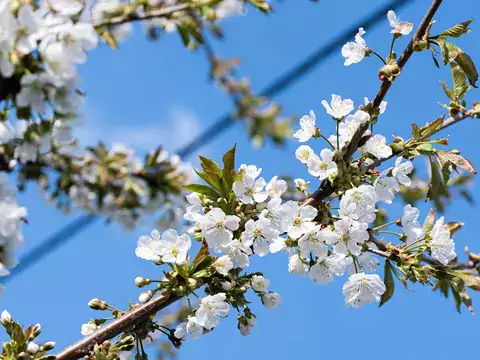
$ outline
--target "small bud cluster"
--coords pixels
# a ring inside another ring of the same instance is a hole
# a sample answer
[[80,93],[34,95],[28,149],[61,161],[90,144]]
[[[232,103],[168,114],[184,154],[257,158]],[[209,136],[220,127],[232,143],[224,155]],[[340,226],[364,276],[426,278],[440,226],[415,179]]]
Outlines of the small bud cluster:
[[54,360],[56,356],[47,354],[50,351],[55,347],[55,342],[50,341],[42,344],[35,340],[41,334],[41,328],[40,324],[33,325],[25,329],[11,318],[12,316],[5,309],[1,314],[0,321],[10,338],[10,342],[4,342],[2,354],[0,354],[0,359],[39,360]]

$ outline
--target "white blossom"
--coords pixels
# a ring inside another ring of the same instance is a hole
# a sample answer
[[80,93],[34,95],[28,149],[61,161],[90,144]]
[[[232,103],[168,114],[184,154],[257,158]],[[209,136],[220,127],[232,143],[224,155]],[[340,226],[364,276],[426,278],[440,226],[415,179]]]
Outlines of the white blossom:
[[27,346],[27,352],[32,355],[35,355],[38,351],[40,347],[39,345],[33,342],[29,342]]
[[358,32],[355,36],[355,42],[349,42],[344,45],[341,50],[342,56],[346,58],[344,65],[348,66],[355,63],[359,63],[366,56],[368,49],[366,42],[362,37],[366,32],[363,28],[359,28]]
[[245,318],[247,323],[245,324],[241,321],[239,321],[239,325],[238,325],[240,332],[243,336],[249,336],[252,328],[256,327],[257,323],[256,317],[253,315],[252,314],[250,318],[246,317]]
[[302,192],[306,192],[308,190],[308,186],[309,182],[307,183],[304,179],[300,178],[296,178],[298,179],[294,179],[294,183],[297,190]]
[[63,15],[70,16],[76,15],[77,14],[83,9],[84,1],[85,0],[47,0],[48,5],[57,12],[58,12]]
[[455,245],[454,241],[450,237],[450,232],[444,225],[444,218],[442,217],[437,220],[432,229],[431,234],[431,240],[430,245],[432,257],[443,265],[448,265],[448,263],[456,257],[455,249]]
[[269,309],[273,309],[277,307],[282,303],[282,300],[281,296],[277,293],[274,292],[270,292],[265,294],[262,296],[262,301],[265,307]]
[[378,258],[373,256],[368,252],[363,252],[349,265],[348,270],[348,274],[351,275],[358,272],[376,272],[379,266],[379,262]]
[[298,254],[295,254],[289,257],[288,268],[290,273],[294,275],[300,274],[303,278],[304,277],[308,270],[308,265],[306,265],[302,259]]
[[[382,115],[386,110],[388,103],[389,102],[383,101],[382,101],[379,106],[379,115]],[[370,102],[368,98],[366,97],[364,97],[364,103],[366,107]]]
[[335,231],[338,235],[338,240],[335,244],[333,248],[336,254],[340,254],[347,256],[349,251],[353,255],[360,255],[361,251],[361,244],[370,238],[367,231],[368,227],[368,224],[360,222],[347,218],[342,218],[334,223]]
[[364,272],[351,275],[343,287],[343,294],[345,297],[346,304],[352,307],[357,308],[363,307],[365,305],[380,300],[380,296],[386,291],[385,285],[377,274],[365,274]]
[[298,240],[298,244],[300,252],[303,257],[308,257],[309,254],[312,253],[320,259],[324,259],[328,253],[328,244],[334,243],[339,240],[339,236],[335,233],[327,229],[321,229],[321,226],[312,224],[307,232]]
[[228,255],[225,255],[220,257],[213,263],[212,267],[219,273],[226,276],[228,273],[233,267],[233,263]]
[[94,324],[94,323],[88,322],[90,323],[82,324],[81,329],[81,333],[83,336],[87,336],[92,334],[97,331],[100,327]]
[[262,217],[255,221],[252,219],[248,220],[245,224],[245,230],[242,234],[242,241],[245,245],[249,247],[253,245],[254,253],[260,256],[265,256],[269,251],[269,243],[275,240],[279,236],[279,232],[272,228],[270,220],[264,217]]
[[236,265],[240,267],[245,267],[249,266],[249,255],[253,255],[251,249],[241,242],[235,239],[226,245],[216,248],[217,251],[221,251],[229,256],[230,260]]
[[185,321],[178,325],[174,333],[174,336],[179,339],[183,338],[188,334],[192,339],[197,340],[203,333],[204,328],[199,324],[197,318],[194,316],[189,316],[186,321]]
[[364,151],[369,153],[373,155],[379,159],[386,159],[392,155],[392,151],[391,147],[386,144],[386,139],[384,136],[377,134],[370,138],[366,143],[363,148]]
[[344,255],[340,254],[332,254],[319,261],[310,268],[309,275],[310,279],[321,285],[327,284],[333,281],[334,275],[338,276],[342,276],[346,269],[347,261]]
[[314,155],[314,152],[310,146],[306,145],[302,145],[300,146],[299,146],[295,153],[297,159],[301,162],[305,164],[307,164],[308,161],[311,156]]
[[32,111],[43,113],[46,109],[45,98],[46,98],[44,90],[45,85],[48,83],[48,78],[45,73],[38,73],[34,74],[26,74],[20,79],[21,88],[20,92],[16,96],[16,102],[17,106],[22,107],[30,107]]
[[233,16],[244,15],[246,12],[245,4],[241,1],[237,0],[225,0],[220,3],[217,7],[215,12],[218,19],[224,19],[228,17]]
[[211,210],[202,218],[201,223],[202,235],[203,235],[211,248],[219,245],[226,245],[233,239],[233,231],[238,229],[240,220],[237,216],[227,215],[219,208],[215,208]]
[[404,35],[409,35],[413,28],[413,24],[409,22],[405,22],[401,21],[400,20],[396,15],[394,11],[390,10],[389,10],[387,14],[387,17],[392,28],[391,33],[392,33],[399,36]]
[[152,230],[150,236],[143,236],[139,238],[135,252],[136,256],[141,258],[145,260],[148,260],[156,262],[160,262],[162,254],[160,243],[160,233],[156,230]]
[[281,179],[279,181],[277,176],[274,176],[269,182],[266,187],[266,190],[270,198],[276,198],[281,197],[284,192],[287,191],[288,187],[286,181]]
[[294,133],[293,137],[298,139],[299,142],[307,142],[310,138],[314,136],[317,130],[316,125],[315,127],[316,119],[314,111],[310,111],[310,116],[306,115],[301,118],[300,121],[300,126],[301,128]]
[[307,232],[312,221],[317,215],[317,209],[309,205],[304,206],[300,206],[297,202],[289,201],[282,206],[282,210],[285,211],[285,216],[283,219],[289,237],[293,239],[297,239]]
[[[348,115],[339,125],[339,141],[340,147],[343,147],[346,143],[350,141],[352,137],[360,126],[364,124],[370,120],[370,115],[366,112],[362,110],[358,110],[353,114]],[[336,147],[337,139],[336,134],[329,137],[329,141]]]
[[376,201],[382,201],[388,204],[391,204],[395,196],[395,192],[400,190],[396,179],[392,177],[386,176],[391,169],[387,169],[380,174],[377,178],[374,183],[376,194]]
[[253,275],[251,279],[251,284],[253,289],[257,292],[258,292],[262,293],[267,291],[270,283],[269,279],[267,279],[263,276],[259,275]]
[[267,191],[265,191],[266,182],[263,178],[255,179],[255,177],[252,177],[245,173],[241,181],[235,181],[233,184],[233,190],[235,194],[243,203],[247,204],[251,204],[255,202],[259,203],[263,202],[267,199],[268,195]]
[[326,100],[322,100],[322,104],[325,108],[327,112],[331,116],[336,119],[341,119],[350,113],[354,109],[354,105],[352,99],[346,99],[342,100],[341,96],[332,93],[332,99],[330,105],[328,104]]
[[167,229],[163,234],[161,239],[158,244],[160,251],[162,255],[162,261],[168,263],[175,263],[179,264],[184,263],[187,259],[187,253],[191,246],[191,240],[188,234],[183,234],[179,236],[176,230],[172,229]]
[[335,175],[338,169],[337,165],[333,159],[333,152],[329,149],[323,149],[320,154],[320,157],[314,153],[309,157],[307,162],[308,172],[313,176],[323,180]]
[[423,235],[423,231],[421,226],[418,220],[419,216],[419,210],[408,203],[404,208],[404,212],[401,218],[401,224],[404,232],[407,236],[407,241],[406,239],[407,245],[419,239]]
[[226,293],[217,293],[219,294],[211,295],[207,296],[201,299],[199,306],[195,313],[196,318],[199,325],[209,330],[215,328],[219,323],[218,317],[225,317],[228,315],[230,308],[229,304],[225,302],[226,298]]
[[35,49],[37,45],[36,43],[39,38],[39,34],[38,32],[42,24],[41,25],[40,11],[34,11],[30,5],[24,5],[19,8],[17,16],[18,28],[17,32],[18,36],[17,38],[16,49],[23,54],[29,54]]
[[408,187],[411,185],[411,180],[409,176],[408,176],[413,170],[413,165],[411,161],[407,160],[403,163],[402,164],[403,157],[398,157],[395,162],[395,166],[392,170],[392,175],[398,182],[398,183]]
[[376,211],[375,206],[376,200],[377,202],[375,189],[372,185],[363,184],[356,188],[347,190],[340,201],[340,210],[339,212],[341,217],[347,217],[362,222],[369,223],[374,221]]
[[0,319],[2,323],[8,323],[12,321],[12,318],[10,314],[7,310],[3,310],[0,316]]

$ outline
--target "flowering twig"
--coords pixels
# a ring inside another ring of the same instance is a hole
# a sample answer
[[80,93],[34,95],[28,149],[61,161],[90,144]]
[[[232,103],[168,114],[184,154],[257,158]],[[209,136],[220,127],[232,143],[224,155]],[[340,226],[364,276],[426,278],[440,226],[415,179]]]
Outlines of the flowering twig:
[[[430,23],[443,0],[434,0],[431,5],[417,30],[404,51],[398,61],[398,65],[401,71],[413,53],[414,51],[414,43],[422,38],[425,34]],[[368,128],[368,123],[360,126],[352,137],[348,145],[345,146],[341,151],[346,162],[350,161],[353,155],[357,150],[362,137],[365,132]],[[324,200],[336,190],[329,181],[323,181],[319,188],[312,194],[312,196],[304,201],[303,205],[310,205]],[[391,80],[384,79],[372,103],[374,108],[378,108],[385,97],[392,84]]]

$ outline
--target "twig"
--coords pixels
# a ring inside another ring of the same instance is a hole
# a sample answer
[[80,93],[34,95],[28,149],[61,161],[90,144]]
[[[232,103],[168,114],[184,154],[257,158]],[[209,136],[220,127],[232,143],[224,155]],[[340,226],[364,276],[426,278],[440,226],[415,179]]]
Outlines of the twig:
[[[419,40],[422,39],[429,25],[443,0],[434,0],[431,5],[408,45],[400,57],[397,63],[401,70],[402,70],[410,58],[414,51],[414,43]],[[353,136],[348,145],[341,150],[343,155],[343,160],[349,163],[353,155],[357,150],[362,137],[364,133],[368,128],[368,123],[359,127]],[[323,181],[319,188],[311,197],[304,201],[303,205],[310,205],[324,200],[336,190],[329,181]],[[386,79],[382,83],[373,101],[373,107],[378,108],[385,97],[392,84],[393,83]]]
[[178,4],[180,5],[169,6],[169,7],[151,11],[143,14],[133,13],[127,15],[115,17],[93,25],[97,31],[103,27],[112,26],[116,26],[135,21],[139,21],[152,19],[162,17],[166,17],[170,16],[175,13],[187,10],[193,7],[191,4]]
[[93,348],[95,344],[101,344],[105,341],[113,338],[118,335],[148,319],[155,314],[181,298],[171,294],[167,295],[161,294],[150,301],[131,310],[119,318],[109,323],[109,324],[90,335],[69,346],[55,356],[57,360],[69,360],[78,359],[88,354]]

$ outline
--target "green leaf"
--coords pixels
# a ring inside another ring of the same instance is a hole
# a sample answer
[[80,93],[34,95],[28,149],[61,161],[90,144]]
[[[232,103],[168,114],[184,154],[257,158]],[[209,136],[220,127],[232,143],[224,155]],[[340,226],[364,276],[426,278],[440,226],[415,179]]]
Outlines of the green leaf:
[[417,145],[415,149],[424,155],[433,155],[436,153],[436,149],[435,148],[432,144],[428,143],[424,144]]
[[202,156],[199,156],[201,166],[205,173],[211,177],[213,176],[214,177],[220,179],[222,175],[222,172],[218,165],[212,160]]
[[468,90],[469,87],[466,82],[466,75],[460,66],[455,62],[450,63],[452,74],[453,83],[454,99],[450,99],[458,104],[462,99],[465,94]]
[[[439,118],[435,120],[431,123],[426,125],[426,126],[421,129],[421,138],[424,139],[428,138],[443,126],[445,114]],[[431,147],[435,150],[433,146]]]
[[444,65],[446,65],[451,62],[455,60],[459,54],[463,52],[462,49],[440,37],[439,42],[441,46],[443,61]]
[[460,52],[457,56],[455,60],[465,73],[467,76],[471,85],[477,88],[476,83],[478,80],[479,76],[474,63],[472,59],[471,59],[469,55],[463,52]]
[[381,299],[379,306],[379,307],[383,306],[386,302],[392,298],[394,291],[394,282],[392,270],[392,266],[389,260],[385,260],[384,273],[384,283],[386,287],[386,291],[382,294]]
[[190,38],[188,30],[183,26],[179,25],[177,25],[177,29],[180,36],[185,47],[188,47],[190,44]]
[[462,228],[464,224],[460,222],[450,222],[444,225],[450,232],[450,237],[453,237],[457,231],[458,231]]
[[433,227],[435,222],[435,212],[433,208],[431,208],[424,222],[423,227],[423,232],[426,233],[432,230]]
[[211,179],[206,173],[202,172],[199,171],[195,169],[196,174],[203,180],[208,184],[212,186],[215,189],[219,191],[220,191],[220,186],[219,181],[215,179]]
[[235,145],[222,157],[224,168],[223,166],[222,174],[222,178],[225,185],[228,191],[232,190],[233,181],[234,183],[235,163],[235,157],[236,145]]
[[445,30],[443,32],[438,35],[440,36],[447,37],[458,38],[463,35],[468,33],[472,30],[467,27],[471,24],[470,23],[475,19],[471,19],[460,23]]
[[459,167],[473,174],[476,174],[476,171],[473,165],[470,161],[459,155],[454,153],[440,150],[437,150],[437,156],[440,162],[443,164],[449,161]]
[[461,308],[462,300],[459,291],[458,287],[455,283],[451,283],[451,290],[454,297],[456,308],[458,313],[461,313]]
[[220,197],[220,194],[215,191],[215,190],[208,186],[199,184],[192,184],[190,185],[184,186],[184,189],[201,194],[216,199]]
[[420,139],[421,137],[421,130],[419,126],[417,124],[413,123],[412,124],[412,138],[415,139]]

